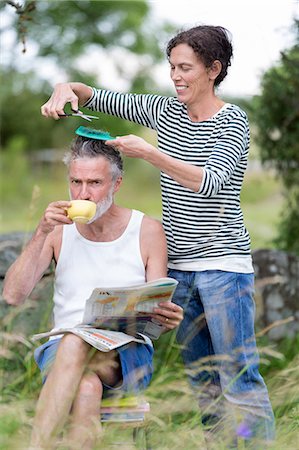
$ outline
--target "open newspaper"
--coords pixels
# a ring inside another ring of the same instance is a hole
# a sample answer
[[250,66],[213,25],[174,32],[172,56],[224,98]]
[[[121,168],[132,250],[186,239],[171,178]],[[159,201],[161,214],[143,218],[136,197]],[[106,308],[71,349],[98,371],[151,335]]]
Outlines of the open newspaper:
[[174,292],[178,283],[175,279],[165,277],[139,285],[125,287],[111,288],[107,287],[95,288],[92,292],[90,298],[86,301],[83,320],[83,323],[71,328],[62,328],[43,333],[35,334],[31,339],[36,340],[48,337],[68,333],[72,333],[80,337],[98,350],[106,352],[132,342],[139,342],[143,343],[147,342],[145,335],[152,339],[157,339],[161,334],[164,329],[163,325],[152,318],[150,314],[158,304],[164,301],[171,301]]

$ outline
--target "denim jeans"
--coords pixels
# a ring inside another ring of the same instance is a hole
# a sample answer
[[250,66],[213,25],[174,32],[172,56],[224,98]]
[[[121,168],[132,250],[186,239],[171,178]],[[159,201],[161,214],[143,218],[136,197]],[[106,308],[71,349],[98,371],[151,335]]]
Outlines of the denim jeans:
[[215,430],[226,429],[235,440],[239,437],[249,441],[256,440],[270,441],[274,439],[274,418],[266,386],[259,372],[259,358],[255,340],[254,325],[255,306],[253,298],[254,288],[254,275],[216,270],[196,272],[169,269],[169,276],[175,278],[179,283],[172,300],[184,308],[184,318],[177,332],[177,340],[181,347],[182,356],[191,384],[196,393],[202,413],[202,422],[207,425],[214,423]]

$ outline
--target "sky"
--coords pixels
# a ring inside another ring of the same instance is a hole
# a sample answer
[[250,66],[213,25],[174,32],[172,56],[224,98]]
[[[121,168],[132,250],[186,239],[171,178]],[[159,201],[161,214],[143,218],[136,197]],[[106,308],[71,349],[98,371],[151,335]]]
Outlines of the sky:
[[[178,30],[202,24],[224,26],[232,33],[234,56],[227,77],[220,86],[220,90],[223,94],[239,96],[250,96],[259,93],[260,79],[264,72],[279,60],[280,51],[290,47],[294,44],[294,33],[289,32],[295,18],[299,18],[299,0],[170,0],[150,0],[155,17],[171,20],[178,26]],[[166,61],[158,70],[162,85],[170,86],[168,65]]]

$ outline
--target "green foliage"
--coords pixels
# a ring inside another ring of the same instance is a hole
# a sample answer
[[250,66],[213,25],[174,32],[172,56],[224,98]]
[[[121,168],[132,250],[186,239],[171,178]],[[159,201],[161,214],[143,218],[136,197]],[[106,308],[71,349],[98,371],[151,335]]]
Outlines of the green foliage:
[[299,181],[298,175],[299,153],[299,106],[298,102],[299,90],[299,28],[298,31],[298,44],[288,51],[281,55],[281,61],[279,65],[270,69],[264,76],[262,83],[262,94],[257,103],[257,116],[259,128],[265,132],[258,134],[261,150],[261,156],[263,161],[272,161],[282,177],[287,187],[291,187]]
[[[154,51],[158,57],[156,41],[150,33],[143,25],[149,13],[149,5],[143,0],[137,1],[91,1],[87,0],[71,1],[53,1],[38,2],[34,18],[34,25],[30,30],[31,37],[39,43],[41,56],[53,55],[53,45],[55,45],[55,56],[59,62],[64,63],[65,58],[75,57],[83,53],[86,49],[86,45],[95,44],[105,48],[112,48],[116,45],[137,53],[146,53]],[[48,32],[44,33],[45,27]]]
[[52,120],[47,120],[40,115],[40,108],[47,98],[43,92],[50,89],[47,83],[37,79],[33,73],[21,74],[11,69],[3,68],[2,75],[7,81],[0,86],[0,101],[2,106],[1,115],[1,140],[4,151],[12,152],[11,158],[14,158],[13,150],[16,140],[22,141],[22,151],[27,152],[41,148],[58,148],[66,142],[67,138],[69,141],[75,124],[70,121],[62,121],[57,123]]
[[[152,67],[162,56],[157,36],[164,41],[172,26],[166,23],[157,24],[151,19],[149,3],[145,1],[57,1],[53,0],[37,2],[25,1],[22,6],[15,2],[14,10],[10,1],[1,2],[0,9],[10,16],[12,23],[8,26],[11,37],[20,38],[20,26],[24,26],[22,39],[26,39],[26,46],[33,45],[36,56],[31,60],[37,68],[52,63],[62,74],[60,79],[79,80],[89,85],[98,85],[102,67],[106,65],[106,58],[113,64],[116,70],[135,92],[154,91],[156,87],[155,81],[151,79]],[[1,119],[1,140],[4,151],[10,148],[10,139],[21,136],[24,143],[23,148],[25,152],[43,148],[64,149],[73,137],[75,129],[82,124],[82,119],[74,118],[57,121],[47,120],[40,115],[40,108],[47,100],[52,92],[53,87],[38,75],[39,71],[27,71],[26,63],[28,67],[27,55],[19,55],[19,48],[15,42],[3,50],[2,78],[6,81],[0,85]],[[99,114],[100,120],[93,123],[93,127],[110,131],[114,136],[132,133],[139,134],[141,127],[124,120]],[[4,25],[1,30],[4,35],[7,30]],[[82,55],[87,63],[83,64]],[[93,61],[98,61],[97,67]]]
[[295,21],[294,27],[296,32],[296,42],[294,46],[281,54],[280,62],[265,73],[262,79],[262,92],[260,96],[254,99],[254,115],[257,128],[257,139],[260,149],[262,161],[269,164],[275,168],[285,187],[286,204],[279,231],[277,243],[280,248],[299,253],[299,136],[299,21]]
[[285,208],[283,210],[279,226],[279,235],[274,241],[277,247],[288,250],[295,253],[299,255],[299,190],[299,186],[295,186],[289,190],[286,196]]
[[[88,59],[97,58],[99,62],[97,71],[99,76],[101,70],[101,66],[106,64],[105,59],[108,51],[116,55],[116,68],[121,73],[126,71],[130,64],[124,64],[124,58],[130,61],[134,54],[134,61],[138,61],[138,55],[147,56],[139,60],[139,66],[136,70],[136,74],[130,74],[132,80],[139,75],[140,68],[147,69],[146,79],[150,78],[150,69],[162,56],[157,35],[164,43],[167,34],[173,27],[167,23],[156,24],[151,18],[149,2],[142,0],[135,1],[131,0],[122,1],[88,0],[70,1],[51,0],[33,2],[25,1],[23,11],[33,3],[34,9],[25,15],[26,23],[25,37],[27,47],[32,41],[38,50],[37,55],[45,62],[49,60],[53,61],[59,69],[65,71],[69,79],[79,79],[83,81],[84,73],[88,73],[88,68],[80,69],[78,65],[79,56],[90,55],[89,50],[93,51],[92,56]],[[18,31],[20,27],[21,16],[19,10],[15,15],[9,7],[11,2],[6,1],[2,4],[2,8],[6,5],[6,12],[12,15],[13,28]],[[17,67],[17,61],[11,56],[10,61],[11,67]],[[116,51],[118,47],[122,49],[122,54]]]

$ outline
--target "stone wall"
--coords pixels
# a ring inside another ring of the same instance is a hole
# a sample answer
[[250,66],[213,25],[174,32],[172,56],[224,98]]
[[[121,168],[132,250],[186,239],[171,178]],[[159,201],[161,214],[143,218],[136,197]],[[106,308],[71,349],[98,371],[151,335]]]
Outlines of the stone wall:
[[253,259],[256,277],[256,293],[255,298],[257,306],[257,323],[259,328],[264,328],[269,327],[268,336],[274,340],[279,340],[285,336],[293,337],[299,333],[299,257],[279,250],[260,249],[253,252]]
[[[293,337],[299,333],[299,260],[298,256],[275,250],[261,249],[253,252],[253,259],[256,276],[256,293],[255,297],[257,306],[257,331],[267,330],[268,337],[276,341],[286,336]],[[39,283],[23,306],[17,308],[9,307],[5,304],[1,296],[0,303],[0,318],[7,323],[13,315],[12,326],[27,335],[48,329],[51,324],[52,295],[53,275],[53,268],[50,268]],[[23,233],[14,233],[12,234],[0,235],[0,288],[1,294],[3,281],[6,271],[21,251],[30,236]]]

